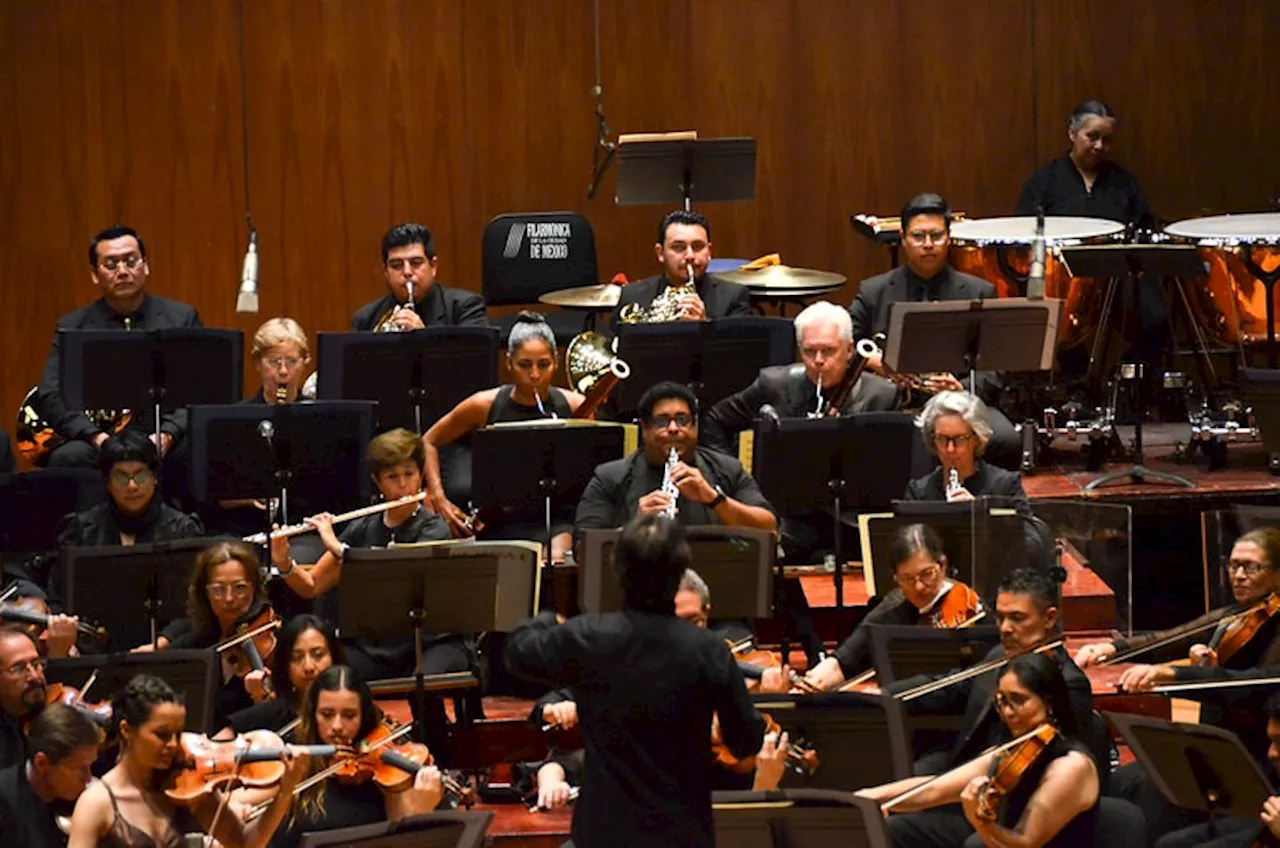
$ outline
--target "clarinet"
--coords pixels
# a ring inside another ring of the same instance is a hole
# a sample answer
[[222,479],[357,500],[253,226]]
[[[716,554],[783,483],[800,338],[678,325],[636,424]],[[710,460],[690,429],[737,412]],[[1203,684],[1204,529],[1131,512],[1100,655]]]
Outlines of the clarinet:
[[664,474],[661,491],[669,496],[670,500],[669,504],[662,512],[663,517],[674,520],[678,511],[677,507],[678,489],[672,478],[672,472],[675,466],[679,461],[679,456],[675,448],[671,446],[664,469]]
[[950,469],[948,482],[946,490],[946,495],[949,497],[960,489],[961,485],[957,471],[954,467]]

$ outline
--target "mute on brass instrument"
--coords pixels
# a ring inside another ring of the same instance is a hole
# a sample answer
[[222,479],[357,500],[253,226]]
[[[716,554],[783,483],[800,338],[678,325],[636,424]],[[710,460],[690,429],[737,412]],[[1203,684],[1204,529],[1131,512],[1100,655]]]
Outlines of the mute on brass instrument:
[[[353,510],[333,517],[333,524],[335,525],[366,516],[384,512],[398,507],[425,500],[427,492],[423,491],[397,499]],[[280,528],[270,534],[270,539],[287,538],[315,531],[315,526],[304,522]],[[267,533],[260,532],[241,538],[245,543],[260,545],[268,543]]]

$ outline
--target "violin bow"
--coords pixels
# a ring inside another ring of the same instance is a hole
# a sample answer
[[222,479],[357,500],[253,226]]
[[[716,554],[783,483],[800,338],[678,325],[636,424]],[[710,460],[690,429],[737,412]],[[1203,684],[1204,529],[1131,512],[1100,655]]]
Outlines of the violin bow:
[[976,677],[1001,667],[1016,657],[1028,653],[1041,653],[1061,647],[1065,641],[1065,637],[1060,637],[1055,640],[1035,647],[1021,650],[971,667],[897,694],[898,699],[904,702],[910,701],[960,682]]
[[1110,665],[1125,661],[1154,649],[1178,642],[1187,637],[1207,630],[1214,629],[1224,622],[1228,624],[1242,617],[1251,610],[1251,607],[1196,626],[1178,630],[1163,638],[1143,646],[1119,653],[1107,659],[1100,661],[1097,665]]
[[[1136,690],[1132,694],[1175,694],[1181,692],[1249,687],[1280,684],[1280,676],[1234,679],[1190,681],[1182,683],[1159,684],[1148,689]],[[1121,684],[1117,681],[1114,685],[1118,690]]]

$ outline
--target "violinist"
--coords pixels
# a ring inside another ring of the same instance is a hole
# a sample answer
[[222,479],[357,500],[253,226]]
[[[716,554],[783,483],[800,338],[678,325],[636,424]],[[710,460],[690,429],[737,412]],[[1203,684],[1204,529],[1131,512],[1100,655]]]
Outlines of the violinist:
[[180,848],[187,832],[210,832],[224,848],[263,848],[288,811],[294,785],[307,769],[308,759],[305,754],[289,755],[290,764],[281,780],[277,797],[263,815],[247,825],[238,815],[235,805],[225,805],[221,793],[214,789],[185,806],[176,805],[162,789],[182,755],[181,736],[186,727],[186,708],[169,684],[152,675],[138,674],[113,699],[112,736],[119,739],[122,754],[114,767],[81,794],[72,817],[69,848],[104,846],[111,848]]
[[[188,583],[186,616],[170,623],[158,640],[159,648],[190,649],[212,648],[241,630],[265,625],[275,616],[268,603],[259,560],[251,547],[240,541],[222,541],[204,550],[197,557]],[[215,701],[216,716],[223,720],[232,713],[251,706],[253,702],[245,686],[244,676],[252,669],[244,649],[228,649],[220,652],[223,682]],[[274,642],[274,633],[268,631],[264,643]],[[133,649],[137,651],[151,650],[150,643]],[[260,659],[265,663],[271,660],[259,649]]]
[[[441,450],[452,446],[451,472],[461,460],[456,445],[478,429],[496,423],[572,417],[585,400],[584,395],[552,386],[557,366],[557,348],[554,332],[540,313],[522,310],[516,317],[507,341],[507,365],[512,377],[512,383],[478,392],[463,400],[432,426],[422,438],[425,451],[424,477],[433,509],[448,522],[450,530],[455,537],[467,537],[475,535],[470,519],[447,495],[441,468]],[[520,513],[486,518],[487,538],[538,538],[545,535],[544,520],[539,506],[530,516]],[[562,561],[572,542],[573,504],[560,504],[553,518],[551,549],[553,561]]]
[[[271,848],[292,848],[298,844],[303,833],[336,829],[399,819],[433,811],[444,797],[440,773],[433,765],[421,769],[397,790],[383,789],[372,779],[327,777],[298,795],[284,825],[271,841]],[[311,685],[304,700],[301,736],[307,744],[331,744],[346,748],[356,747],[380,726],[381,716],[368,687],[351,668],[337,664],[322,672]],[[313,773],[328,764],[318,759],[313,764]]]
[[971,623],[984,611],[982,601],[970,587],[947,576],[947,561],[940,537],[931,527],[923,524],[913,524],[900,528],[889,550],[897,590],[888,593],[859,623],[851,634],[836,650],[805,675],[805,679],[815,688],[826,690],[837,688],[847,679],[858,675],[872,666],[867,625],[880,624],[954,627]]
[[859,792],[883,803],[919,786],[921,791],[896,805],[888,821],[893,846],[960,846],[975,833],[984,845],[996,848],[1019,846],[1081,846],[1097,844],[1095,815],[1100,793],[1099,773],[1082,737],[1060,665],[1051,658],[1031,652],[1013,658],[1000,672],[988,709],[1000,717],[1000,734],[992,742],[1005,743],[1042,728],[1041,734],[1004,753],[982,753],[936,778],[914,777]]
[[[47,617],[46,626],[25,622],[20,625],[36,642],[42,656],[49,658],[67,658],[81,655],[77,647],[79,617],[51,613],[46,592],[29,580],[21,579],[13,584],[15,591],[3,604],[10,607]],[[1,610],[0,620],[7,620]]]
[[102,731],[83,712],[63,704],[53,704],[46,707],[31,723],[27,739],[25,760],[0,770],[0,845],[33,848],[64,848],[67,839],[57,826],[55,816],[70,816],[74,804],[92,778],[91,767],[98,757]]
[[40,657],[34,640],[24,630],[10,626],[0,627],[0,769],[23,761],[24,753],[24,740],[23,725],[37,715],[46,705],[47,692],[44,659]]
[[[933,773],[971,759],[996,742],[1003,731],[991,704],[998,680],[995,670],[962,680],[910,700],[907,704],[908,712],[936,715],[964,715],[964,721],[958,740],[949,752],[934,752],[924,755],[915,765],[916,773]],[[1057,585],[1048,575],[1036,569],[1022,568],[1009,572],[997,588],[995,620],[1002,641],[983,660],[988,662],[1049,644],[1059,632]],[[1085,733],[1099,762],[1106,762],[1106,740],[1092,730],[1092,692],[1090,682],[1060,646],[1046,652],[1059,666],[1067,687],[1068,700],[1075,724]],[[897,696],[922,684],[943,680],[951,675],[926,676],[921,675],[892,683],[885,689]]]
[[332,665],[344,663],[343,649],[330,626],[312,613],[292,617],[281,629],[271,661],[263,671],[250,671],[244,678],[245,688],[256,703],[229,716],[230,733],[219,733],[220,739],[257,728],[278,732],[301,715],[302,705],[312,682]]

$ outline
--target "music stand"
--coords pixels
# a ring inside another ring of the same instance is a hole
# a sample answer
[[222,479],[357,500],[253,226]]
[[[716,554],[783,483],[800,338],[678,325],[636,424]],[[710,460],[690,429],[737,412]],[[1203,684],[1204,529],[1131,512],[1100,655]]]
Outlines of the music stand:
[[15,561],[38,585],[47,586],[49,560],[47,555],[57,549],[56,531],[64,517],[70,513],[86,510],[104,501],[106,497],[102,474],[98,469],[52,468],[0,475],[0,548],[7,564]]
[[68,409],[115,409],[146,410],[158,445],[163,415],[193,404],[232,403],[242,398],[242,358],[243,336],[242,331],[199,328],[180,328],[133,332],[114,330],[59,330],[59,376],[65,401]]
[[782,780],[782,788],[830,789],[850,792],[871,785],[879,785],[912,775],[912,763],[902,702],[889,694],[828,692],[802,695],[753,694],[752,700],[761,712],[766,712],[788,733],[792,744],[801,743],[816,750],[820,763],[812,776],[787,771]]
[[[776,547],[775,535],[771,532],[755,528],[710,525],[685,527],[693,562],[710,590],[715,620],[769,618],[773,613],[773,570]],[[582,531],[583,562],[579,601],[583,612],[596,614],[621,610],[621,592],[616,571],[613,566],[613,549],[621,532],[617,529],[590,529]]]
[[996,626],[973,626],[965,628],[938,628],[913,625],[892,625],[868,624],[868,632],[877,681],[881,687],[918,675],[935,676],[956,669],[969,667],[978,662],[1002,641]]
[[1139,715],[1104,712],[1104,716],[1126,742],[1153,782],[1170,803],[1176,806],[1208,814],[1210,818],[1223,814],[1250,820],[1256,819],[1265,801],[1275,793],[1256,759],[1251,756],[1234,733],[1208,725],[1177,723]]
[[712,802],[716,844],[738,848],[786,848],[803,845],[807,848],[890,848],[891,843],[884,817],[876,801],[853,793],[815,789],[792,789],[761,792],[712,792]]
[[553,502],[577,504],[598,465],[626,456],[624,427],[620,424],[579,420],[551,419],[540,421],[501,423],[482,428],[472,434],[472,500],[481,510],[513,506],[541,504],[546,538],[543,561],[550,565]]
[[[753,472],[766,498],[780,515],[828,510],[833,523],[836,607],[843,608],[843,585],[842,514],[846,509],[864,512],[883,508],[904,491],[913,474],[912,452],[919,450],[920,440],[911,415],[897,412],[866,412],[838,418],[798,419],[758,419],[754,426]],[[802,468],[808,473],[795,473]]]
[[136,675],[145,673],[160,677],[182,696],[187,712],[187,731],[208,734],[221,728],[213,727],[216,693],[220,685],[220,661],[217,653],[210,649],[199,650],[168,650],[150,653],[120,653],[48,660],[45,674],[46,680],[83,688],[91,673],[97,673],[89,700],[110,699]]
[[[203,537],[129,546],[69,547],[62,550],[55,573],[58,583],[55,599],[60,601],[66,613],[99,622],[111,622],[109,647],[114,651],[126,650],[148,642],[154,645],[161,625],[184,615],[191,567],[198,553],[223,538]],[[134,610],[141,599],[145,616],[121,615],[122,611]]]
[[498,384],[498,329],[491,327],[432,327],[404,333],[318,333],[317,398],[328,400],[377,400],[379,433],[400,426],[421,434],[466,397]]
[[1280,474],[1280,371],[1242,366],[1239,370],[1240,388],[1244,400],[1253,411],[1256,425],[1268,455],[1268,467],[1273,475]]
[[494,811],[471,812],[445,811],[406,817],[400,820],[303,834],[299,848],[326,848],[330,846],[349,846],[361,848],[483,848],[486,833],[495,815]]
[[1028,372],[1049,370],[1053,367],[1057,330],[1063,301],[1057,299],[992,298],[983,300],[922,302],[897,302],[890,304],[888,332],[883,361],[892,369],[900,373],[969,372],[972,392],[974,373],[979,370]]
[[693,200],[701,202],[753,200],[755,196],[756,168],[756,139],[738,138],[663,140],[625,142],[619,145],[619,172],[615,202],[619,205],[682,203],[685,210],[691,210]]
[[337,588],[338,622],[340,635],[381,639],[412,636],[414,644],[414,693],[415,715],[425,715],[426,691],[422,664],[423,640],[429,629],[436,633],[508,632],[537,610],[540,581],[536,547],[516,542],[465,542],[430,543],[382,549],[350,549],[344,560],[344,575]]
[[[985,598],[994,597],[995,588],[1008,573],[1031,562],[1024,519],[1006,505],[1008,498],[982,496],[967,502],[916,501],[894,500],[892,534],[908,524],[925,523],[937,531],[943,542],[951,571]],[[886,553],[893,538],[872,533],[872,560],[877,586],[891,585],[893,564]]]

